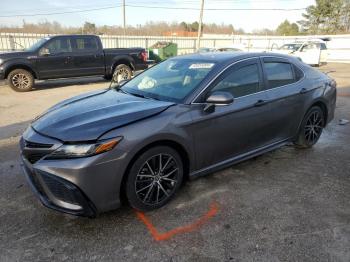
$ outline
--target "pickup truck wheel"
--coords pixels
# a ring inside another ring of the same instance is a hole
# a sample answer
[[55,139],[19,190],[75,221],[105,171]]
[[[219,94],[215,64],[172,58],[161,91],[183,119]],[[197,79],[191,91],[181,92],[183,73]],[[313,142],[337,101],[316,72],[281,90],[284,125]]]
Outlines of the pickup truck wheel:
[[102,77],[106,80],[111,80],[112,79],[112,75],[106,75]]
[[32,90],[32,88],[34,84],[34,78],[32,74],[28,71],[23,69],[15,69],[9,73],[8,78],[9,85],[14,91],[21,92],[26,92]]
[[132,71],[130,67],[124,64],[121,64],[117,66],[116,67],[113,74],[113,80],[118,83],[124,80],[128,80],[131,79],[132,75]]

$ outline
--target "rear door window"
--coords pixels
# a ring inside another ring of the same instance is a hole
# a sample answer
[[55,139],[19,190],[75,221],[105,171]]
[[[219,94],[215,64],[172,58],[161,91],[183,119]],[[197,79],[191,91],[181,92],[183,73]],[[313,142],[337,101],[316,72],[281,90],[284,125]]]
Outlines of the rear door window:
[[268,89],[274,88],[290,84],[296,82],[295,78],[294,77],[293,69],[291,64],[286,62],[266,62],[265,60],[264,64],[264,68],[265,70],[268,83]]
[[75,47],[77,51],[91,51],[98,50],[98,45],[96,39],[93,37],[76,37],[75,40]]

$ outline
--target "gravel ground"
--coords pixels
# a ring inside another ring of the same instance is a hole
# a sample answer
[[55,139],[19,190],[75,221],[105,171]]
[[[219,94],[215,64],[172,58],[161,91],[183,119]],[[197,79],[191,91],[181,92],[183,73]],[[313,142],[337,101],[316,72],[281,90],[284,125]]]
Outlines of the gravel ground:
[[213,215],[190,232],[181,232],[165,240],[156,240],[134,211],[127,207],[103,214],[96,219],[80,218],[62,214],[42,207],[30,190],[20,170],[18,143],[19,137],[32,118],[58,101],[86,91],[104,87],[109,84],[98,78],[48,81],[39,83],[37,90],[29,93],[15,93],[6,86],[0,86],[0,261],[209,261],[350,261],[350,125],[339,125],[338,121],[343,118],[350,119],[350,64],[330,64],[319,69],[323,71],[336,70],[331,75],[336,78],[339,87],[336,113],[335,118],[325,130],[318,144],[310,150],[299,150],[288,146],[208,176],[187,183],[175,199],[164,208],[147,214],[149,220],[160,233],[191,224],[208,212],[212,203],[216,203],[217,210],[211,210]]

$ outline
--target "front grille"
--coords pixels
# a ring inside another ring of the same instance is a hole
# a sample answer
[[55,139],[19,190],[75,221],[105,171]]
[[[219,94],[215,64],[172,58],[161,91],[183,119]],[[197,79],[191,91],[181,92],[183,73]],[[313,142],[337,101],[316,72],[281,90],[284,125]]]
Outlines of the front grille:
[[30,148],[45,148],[47,149],[52,147],[54,145],[52,144],[45,144],[33,142],[25,140],[24,141],[25,147]]
[[77,189],[74,185],[70,184],[67,183],[69,182],[62,182],[61,179],[54,178],[53,176],[45,175],[40,176],[42,177],[46,185],[53,195],[58,199],[65,202],[77,205],[81,204],[77,201],[77,195],[74,193],[78,190]]
[[36,163],[38,161],[53,151],[51,148],[53,147],[53,144],[46,144],[29,141],[22,138],[21,138],[20,142],[20,146],[22,151],[23,156],[32,164]]
[[31,163],[33,164],[37,162],[39,160],[44,157],[49,153],[47,152],[42,152],[38,153],[30,153],[27,155],[26,156],[27,160]]

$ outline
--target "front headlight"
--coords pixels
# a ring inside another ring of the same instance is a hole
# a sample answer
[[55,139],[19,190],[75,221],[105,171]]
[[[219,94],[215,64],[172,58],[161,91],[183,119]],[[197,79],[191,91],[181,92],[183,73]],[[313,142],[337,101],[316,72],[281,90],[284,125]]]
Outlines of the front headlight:
[[122,137],[118,137],[113,139],[102,141],[96,143],[76,144],[65,144],[60,147],[57,149],[52,153],[45,158],[47,159],[54,159],[75,158],[86,157],[95,155],[103,153],[111,150],[121,141]]
[[2,61],[4,60],[0,59],[0,65],[4,62]]

